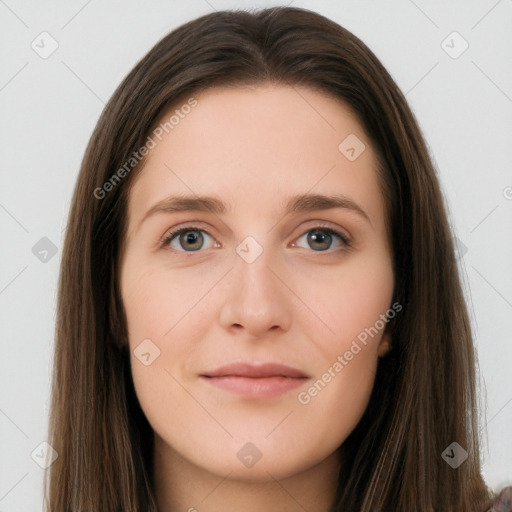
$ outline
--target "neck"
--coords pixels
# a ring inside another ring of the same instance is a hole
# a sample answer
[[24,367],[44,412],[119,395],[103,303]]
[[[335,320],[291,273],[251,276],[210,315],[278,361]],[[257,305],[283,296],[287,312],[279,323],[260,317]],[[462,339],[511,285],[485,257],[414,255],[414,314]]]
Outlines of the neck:
[[282,512],[329,512],[332,506],[338,481],[339,465],[339,456],[336,452],[316,465],[292,476],[279,480],[269,476],[268,480],[254,482],[229,479],[229,475],[216,475],[186,460],[166,444],[159,436],[155,435],[154,458],[154,481],[156,498],[159,512],[240,512],[265,512],[278,509]]

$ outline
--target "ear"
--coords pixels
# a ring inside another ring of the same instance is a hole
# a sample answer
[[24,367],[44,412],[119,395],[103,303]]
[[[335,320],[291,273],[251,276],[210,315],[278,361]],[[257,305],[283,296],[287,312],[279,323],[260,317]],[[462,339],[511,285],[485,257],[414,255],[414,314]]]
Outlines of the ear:
[[391,349],[392,343],[391,330],[389,324],[386,327],[378,347],[378,356],[381,357],[385,356]]

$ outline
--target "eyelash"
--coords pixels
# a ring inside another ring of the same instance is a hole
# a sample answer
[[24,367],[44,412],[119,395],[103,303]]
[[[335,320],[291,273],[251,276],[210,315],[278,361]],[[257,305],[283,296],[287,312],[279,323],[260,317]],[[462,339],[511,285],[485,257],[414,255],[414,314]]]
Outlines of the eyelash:
[[[170,248],[170,244],[174,238],[184,232],[191,231],[199,231],[205,233],[213,239],[215,238],[206,230],[197,226],[185,226],[187,227],[178,228],[166,233],[162,238],[160,244],[161,248],[170,250],[174,252],[194,254],[202,250],[194,251],[177,251],[174,249]],[[338,248],[338,249],[322,251],[314,251],[312,248],[311,251],[319,253],[332,253],[338,250],[348,249],[352,247],[352,242],[346,235],[326,226],[320,224],[309,229],[299,236],[300,238],[312,231],[318,230],[338,238],[342,245],[342,249]]]

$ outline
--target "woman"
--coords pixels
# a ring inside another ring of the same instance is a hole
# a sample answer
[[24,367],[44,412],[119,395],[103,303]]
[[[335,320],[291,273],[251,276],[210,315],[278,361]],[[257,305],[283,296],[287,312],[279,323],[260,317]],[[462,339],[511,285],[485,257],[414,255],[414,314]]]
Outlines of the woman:
[[59,454],[49,473],[48,506],[53,511],[299,510],[332,511],[466,511],[509,510],[504,489],[500,505],[481,477],[475,390],[474,348],[440,187],[419,128],[401,92],[375,56],[356,36],[318,14],[296,8],[275,8],[255,12],[216,12],[181,26],[158,43],[133,69],[106,106],[86,151],[74,196],[63,253],[59,295],[50,443]]

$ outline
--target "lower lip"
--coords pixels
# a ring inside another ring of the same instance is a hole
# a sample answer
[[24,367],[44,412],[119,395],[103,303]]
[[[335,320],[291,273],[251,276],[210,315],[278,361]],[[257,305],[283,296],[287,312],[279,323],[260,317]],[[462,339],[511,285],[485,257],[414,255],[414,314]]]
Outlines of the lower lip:
[[202,377],[212,385],[249,398],[270,398],[279,396],[304,384],[307,378],[295,378],[279,376],[259,378],[252,378],[240,376],[224,376],[220,377]]

